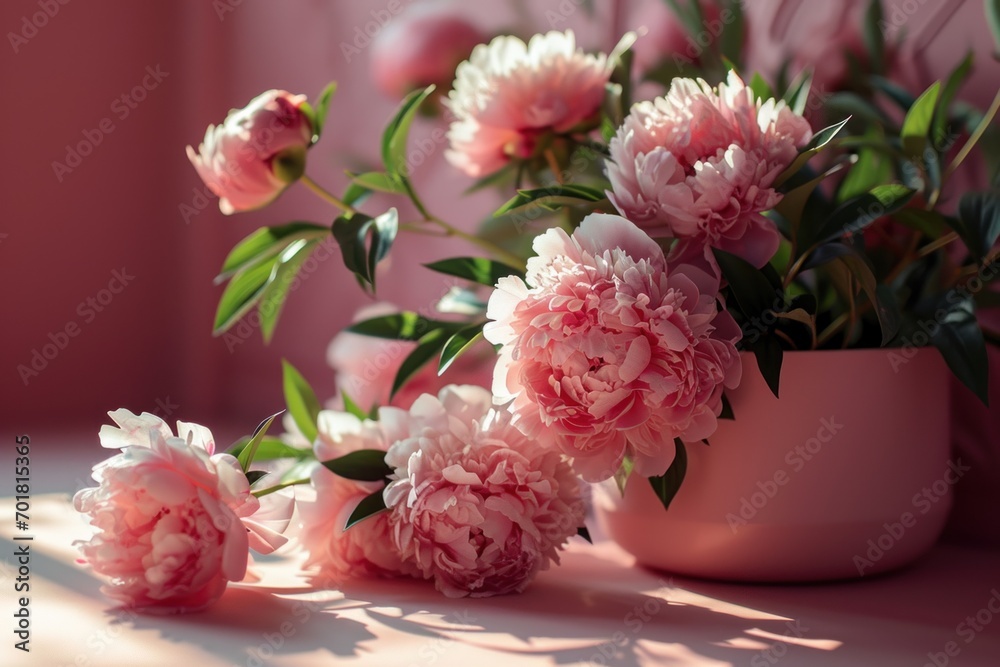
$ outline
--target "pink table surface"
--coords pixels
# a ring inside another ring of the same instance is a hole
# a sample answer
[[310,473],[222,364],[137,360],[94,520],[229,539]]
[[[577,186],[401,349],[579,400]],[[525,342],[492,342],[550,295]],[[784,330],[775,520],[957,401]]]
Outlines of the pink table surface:
[[[298,571],[298,555],[274,556],[259,562],[260,582],[232,586],[215,608],[194,616],[141,617],[112,607],[98,594],[99,581],[76,563],[72,540],[88,534],[84,519],[72,511],[67,494],[42,494],[31,499],[31,654],[15,650],[9,626],[15,603],[13,588],[14,517],[0,525],[5,561],[0,574],[4,644],[0,649],[1,665],[173,665],[224,666],[363,664],[384,666],[483,665],[807,665],[908,666],[937,665],[1000,666],[1000,615],[988,611],[988,602],[1000,610],[1000,553],[941,545],[912,567],[892,575],[855,582],[804,586],[746,586],[697,581],[641,569],[617,545],[599,539],[593,547],[577,539],[564,555],[563,565],[541,574],[526,594],[499,598],[451,600],[439,596],[428,583],[412,581],[362,581],[341,592],[311,590]],[[976,631],[962,623],[978,614],[991,620]],[[0,507],[12,508],[12,497],[0,499]]]
[[[213,609],[191,616],[147,617],[111,608],[98,592],[99,581],[76,563],[71,540],[87,533],[83,520],[72,511],[66,495],[50,494],[33,498],[31,557],[31,654],[14,650],[9,629],[0,652],[0,665],[316,665],[336,663],[375,665],[752,665],[862,665],[884,666],[933,664],[928,654],[938,654],[940,664],[949,641],[960,651],[947,665],[1000,665],[1000,616],[970,634],[959,625],[985,608],[1000,586],[1000,554],[941,545],[911,568],[897,574],[853,583],[806,586],[743,586],[675,578],[633,566],[631,558],[610,542],[572,544],[560,566],[542,574],[524,595],[479,600],[450,600],[437,595],[428,583],[412,581],[358,581],[343,592],[311,590],[297,571],[298,555],[277,556],[259,564],[260,582],[233,586]],[[12,555],[14,530],[5,521],[0,535],[6,562],[1,574],[5,624],[14,610]]]

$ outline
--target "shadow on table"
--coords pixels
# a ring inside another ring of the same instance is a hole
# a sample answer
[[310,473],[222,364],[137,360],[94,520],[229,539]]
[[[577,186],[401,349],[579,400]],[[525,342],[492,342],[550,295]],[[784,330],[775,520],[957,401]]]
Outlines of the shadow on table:
[[[446,659],[452,641],[512,655],[549,655],[555,664],[588,663],[626,667],[661,663],[683,656],[708,658],[747,665],[758,652],[766,665],[781,637],[795,638],[794,623],[786,618],[750,618],[672,599],[669,584],[651,594],[633,592],[625,579],[645,577],[645,588],[649,590],[649,574],[633,569],[616,572],[614,580],[595,581],[578,575],[587,570],[609,574],[606,562],[596,557],[574,554],[572,573],[559,569],[543,575],[524,594],[480,599],[472,598],[448,599],[435,592],[429,582],[399,581],[356,582],[343,587],[347,598],[364,602],[366,615],[375,622],[408,635],[427,638],[415,652],[427,660]],[[828,652],[824,649],[797,646],[797,651]]]
[[[359,644],[376,638],[362,623],[339,616],[326,600],[318,599],[291,599],[279,597],[261,590],[231,587],[217,603],[204,612],[189,615],[169,616],[131,616],[130,623],[135,629],[155,631],[164,639],[183,644],[193,643],[233,664],[254,667],[271,664],[271,658],[278,655],[289,656],[320,651],[340,657],[356,656],[360,653]],[[120,615],[120,611],[112,610],[108,614]]]

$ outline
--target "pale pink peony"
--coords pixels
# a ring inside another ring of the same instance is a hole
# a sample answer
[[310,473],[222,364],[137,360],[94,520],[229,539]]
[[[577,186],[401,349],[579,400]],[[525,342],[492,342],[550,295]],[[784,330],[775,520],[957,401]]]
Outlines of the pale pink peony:
[[236,459],[228,454],[215,454],[212,433],[201,425],[178,422],[178,437],[160,418],[148,413],[137,416],[125,409],[108,413],[119,427],[103,426],[100,435],[102,446],[122,451],[94,467],[93,476],[100,486],[79,491],[73,499],[77,510],[91,515],[91,524],[99,530],[89,542],[80,543],[83,559],[97,572],[111,581],[101,590],[128,607],[155,613],[191,612],[207,607],[221,596],[229,581],[240,581],[245,577],[250,549],[267,554],[287,541],[281,534],[291,518],[291,499],[287,495],[271,494],[262,502],[250,494],[249,484]]
[[445,154],[452,164],[471,176],[479,177],[500,169],[512,158],[526,158],[534,155],[538,140],[547,133],[566,134],[581,128],[588,129],[596,119],[611,72],[605,55],[589,55],[578,49],[573,31],[553,32],[533,36],[528,44],[513,36],[502,36],[474,49],[469,59],[458,66],[452,90],[445,104],[456,117],[448,132],[450,150]]
[[[299,501],[301,522],[300,541],[309,555],[304,567],[315,571],[314,583],[335,587],[348,579],[411,574],[415,568],[403,561],[392,542],[387,514],[383,513],[370,517],[346,530],[347,521],[361,500],[382,488],[380,483],[359,482],[340,477],[318,464],[311,474],[311,482],[316,494],[315,501]],[[385,450],[387,446],[383,435],[375,421],[362,421],[350,414],[332,411],[322,411],[318,419],[319,436],[313,449],[318,461],[328,461],[362,449]]]
[[551,229],[534,240],[535,257],[529,259],[526,283],[517,277],[502,278],[490,300],[485,335],[490,342],[503,346],[496,366],[493,390],[498,402],[510,403],[517,425],[530,436],[553,444],[574,459],[574,466],[585,480],[594,482],[613,477],[627,455],[641,476],[664,474],[674,457],[674,438],[695,442],[715,432],[724,387],[737,387],[742,371],[735,345],[742,335],[731,315],[717,304],[719,278],[687,265],[668,268],[661,248],[632,223],[618,216],[591,214],[570,238],[562,229]]
[[412,90],[434,84],[447,87],[454,78],[456,66],[468,57],[475,46],[489,38],[462,14],[456,5],[439,6],[414,4],[403,11],[378,32],[371,45],[371,69],[374,82],[388,96],[400,98]]
[[204,139],[197,152],[191,146],[187,146],[187,156],[208,188],[220,198],[219,206],[224,215],[263,207],[280,195],[289,184],[297,180],[304,170],[307,149],[311,144],[313,132],[311,122],[300,106],[307,101],[306,95],[295,95],[279,90],[270,90],[258,96],[243,109],[232,110],[222,125],[208,127]]
[[702,80],[675,78],[666,96],[636,104],[610,144],[611,157],[606,166],[613,190],[608,193],[617,210],[652,236],[678,238],[682,245],[710,246],[737,254],[758,267],[768,262],[778,248],[780,237],[775,225],[761,214],[781,201],[781,195],[772,188],[776,177],[788,167],[813,134],[808,123],[780,101],[771,100],[761,103],[733,71],[726,82],[714,89]]
[[384,407],[380,422],[391,445],[385,461],[396,470],[384,493],[396,547],[448,597],[482,597],[523,591],[539,571],[558,561],[558,550],[585,520],[579,482],[561,455],[524,436],[510,421],[510,414],[491,410],[491,393],[478,387],[454,386],[443,389],[438,398],[424,394],[408,412]]
[[[335,336],[327,349],[327,361],[336,373],[336,386],[366,412],[377,406],[390,405],[406,409],[423,393],[437,394],[446,384],[473,384],[485,387],[490,387],[495,356],[488,346],[470,350],[457,359],[443,376],[439,376],[435,364],[426,365],[389,401],[393,380],[404,360],[417,346],[416,342],[394,340],[360,335],[345,330]],[[398,308],[388,303],[377,303],[360,309],[355,316],[355,322],[398,312]],[[343,396],[339,396],[328,404],[334,409],[343,409]]]

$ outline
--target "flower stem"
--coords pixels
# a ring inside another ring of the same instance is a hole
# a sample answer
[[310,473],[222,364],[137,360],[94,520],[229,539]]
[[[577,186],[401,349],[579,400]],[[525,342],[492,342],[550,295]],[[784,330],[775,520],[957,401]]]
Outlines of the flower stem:
[[307,175],[303,174],[299,180],[318,196],[325,201],[340,209],[344,212],[352,215],[358,212],[357,210],[328,191],[318,184]]
[[301,479],[280,483],[272,487],[265,489],[256,490],[252,492],[252,495],[258,498],[265,496],[280,490],[291,486],[308,484],[310,481],[309,477]]
[[427,220],[441,227],[450,236],[455,236],[471,243],[491,253],[504,262],[515,268],[524,270],[526,266],[525,260],[489,241],[467,233],[434,216],[429,216]]
[[957,169],[968,156],[981,138],[988,128],[993,118],[1000,110],[1000,92],[998,92],[982,120],[969,139],[956,156],[952,163],[947,168],[943,180],[947,180]]

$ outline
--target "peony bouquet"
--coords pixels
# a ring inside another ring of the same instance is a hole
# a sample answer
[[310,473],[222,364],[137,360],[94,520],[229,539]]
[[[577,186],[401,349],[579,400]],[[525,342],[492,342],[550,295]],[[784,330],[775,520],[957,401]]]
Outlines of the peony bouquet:
[[[914,95],[885,77],[892,47],[871,29],[849,75],[815,90],[812,71],[762,76],[739,68],[743,30],[739,2],[673,3],[691,34],[705,22],[704,3],[721,32],[708,48],[657,54],[651,37],[628,33],[610,54],[584,52],[571,31],[537,34],[526,42],[508,34],[475,46],[454,72],[450,91],[436,93],[434,84],[408,93],[381,136],[381,168],[350,175],[347,191],[333,194],[307,176],[310,152],[318,147],[327,113],[337,114],[332,84],[315,100],[272,89],[212,127],[188,157],[227,215],[262,207],[299,182],[332,206],[331,219],[264,227],[244,238],[224,260],[219,279],[227,283],[214,321],[217,336],[253,312],[269,341],[300,266],[331,237],[360,288],[375,296],[381,270],[399,236],[459,237],[468,243],[468,255],[442,258],[425,268],[464,281],[443,298],[432,316],[377,303],[365,309],[329,348],[339,388],[325,408],[299,371],[284,363],[285,434],[266,435],[277,414],[225,453],[217,453],[207,428],[179,422],[177,436],[158,418],[117,410],[101,433],[102,444],[122,451],[94,471],[100,487],[79,492],[75,502],[100,532],[83,547],[84,559],[109,579],[108,594],[137,609],[190,610],[206,606],[246,573],[248,549],[266,553],[280,545],[291,514],[291,488],[299,485],[299,540],[315,585],[335,587],[355,577],[413,577],[429,580],[446,596],[485,596],[522,591],[574,535],[587,536],[585,482],[649,483],[666,509],[686,478],[686,448],[706,446],[721,419],[736,419],[725,396],[749,373],[761,373],[777,396],[784,351],[886,346],[904,356],[917,345],[934,345],[960,380],[986,400],[986,338],[976,316],[977,305],[996,301],[986,284],[996,275],[1000,198],[996,190],[975,191],[955,180],[979,141],[997,141],[991,125],[1000,97],[984,112],[954,101],[973,64],[970,56],[947,78]],[[407,163],[409,129],[423,109],[447,124],[447,163],[475,189],[494,188],[504,197],[479,230],[439,216],[443,206],[419,194]],[[393,90],[441,75],[395,72],[385,49],[378,64]],[[365,202],[374,191],[398,197],[398,208],[370,209]],[[451,68],[455,54],[416,54],[406,57]],[[388,363],[364,366],[388,350]]]

